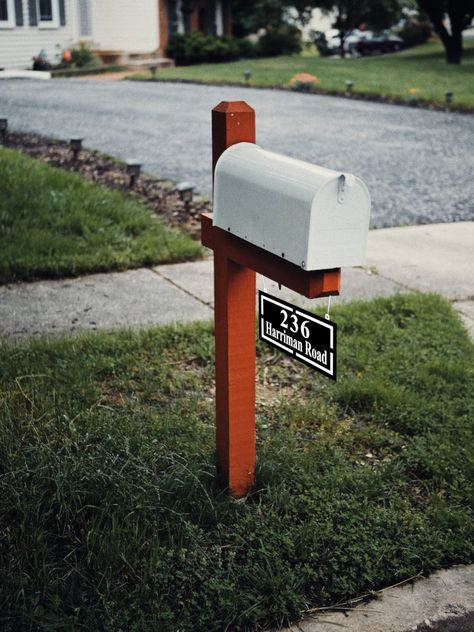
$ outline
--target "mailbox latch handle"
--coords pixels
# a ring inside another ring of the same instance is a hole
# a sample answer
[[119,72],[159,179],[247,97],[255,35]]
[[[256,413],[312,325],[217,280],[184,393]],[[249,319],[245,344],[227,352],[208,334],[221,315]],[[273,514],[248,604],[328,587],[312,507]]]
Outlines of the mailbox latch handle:
[[346,178],[344,174],[341,174],[338,179],[337,192],[337,199],[338,203],[342,204],[345,202],[346,192]]

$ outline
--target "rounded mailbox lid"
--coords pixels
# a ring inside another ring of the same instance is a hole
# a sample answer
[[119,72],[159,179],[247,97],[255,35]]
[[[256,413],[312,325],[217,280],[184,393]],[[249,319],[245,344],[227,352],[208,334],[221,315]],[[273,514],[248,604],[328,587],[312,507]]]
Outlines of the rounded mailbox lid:
[[[239,143],[225,150],[216,164],[214,184],[214,224],[256,245],[309,270],[324,269],[346,265],[358,265],[365,261],[365,246],[370,214],[370,199],[365,185],[359,178],[265,150],[252,143]],[[345,230],[345,236],[335,234]]]

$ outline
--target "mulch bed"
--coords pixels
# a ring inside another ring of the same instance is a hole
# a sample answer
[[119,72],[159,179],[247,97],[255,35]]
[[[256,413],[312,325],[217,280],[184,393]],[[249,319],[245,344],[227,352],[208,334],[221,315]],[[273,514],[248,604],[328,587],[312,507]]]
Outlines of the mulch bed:
[[130,179],[126,172],[126,164],[102,153],[82,148],[75,161],[68,142],[49,138],[33,133],[9,132],[5,143],[7,147],[21,151],[33,157],[60,169],[78,173],[89,180],[100,184],[112,190],[120,190],[143,203],[167,223],[186,232],[195,238],[200,240],[200,212],[211,212],[211,203],[196,196],[188,207],[182,202],[171,181],[155,178],[148,175],[140,175],[132,189],[129,186]]

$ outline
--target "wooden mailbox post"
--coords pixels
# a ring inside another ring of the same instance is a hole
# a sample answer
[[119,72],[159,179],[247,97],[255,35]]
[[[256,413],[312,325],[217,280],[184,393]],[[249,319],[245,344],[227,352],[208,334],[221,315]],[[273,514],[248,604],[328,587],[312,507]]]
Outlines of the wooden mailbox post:
[[[250,491],[254,483],[255,458],[256,348],[255,332],[256,324],[256,276],[257,272],[309,298],[340,294],[340,269],[307,271],[214,225],[212,214],[206,213],[201,215],[202,243],[214,251],[215,344],[216,400],[216,443],[218,472],[223,483],[234,497],[242,497]],[[229,147],[240,142],[255,143],[255,111],[243,101],[232,102],[221,102],[212,112],[213,170],[222,153]]]

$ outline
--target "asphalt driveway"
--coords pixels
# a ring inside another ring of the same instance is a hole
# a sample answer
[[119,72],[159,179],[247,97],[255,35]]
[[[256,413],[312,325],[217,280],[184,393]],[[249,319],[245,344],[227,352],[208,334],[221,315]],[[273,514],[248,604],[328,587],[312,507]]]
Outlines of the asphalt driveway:
[[257,110],[257,142],[266,148],[336,169],[358,174],[367,183],[373,200],[372,226],[383,227],[411,224],[474,220],[474,161],[472,149],[474,134],[474,117],[465,115],[337,98],[271,90],[160,83],[114,82],[95,82],[80,80],[55,80],[47,82],[26,80],[2,80],[0,84],[0,115],[7,115],[12,128],[23,131],[32,131],[59,138],[82,136],[87,146],[124,158],[140,159],[148,172],[167,179],[192,181],[204,195],[211,195],[211,144],[210,109],[223,100],[244,100]]

